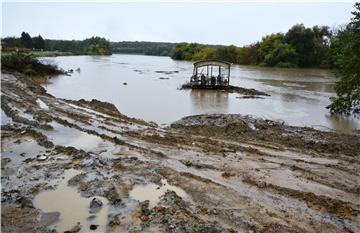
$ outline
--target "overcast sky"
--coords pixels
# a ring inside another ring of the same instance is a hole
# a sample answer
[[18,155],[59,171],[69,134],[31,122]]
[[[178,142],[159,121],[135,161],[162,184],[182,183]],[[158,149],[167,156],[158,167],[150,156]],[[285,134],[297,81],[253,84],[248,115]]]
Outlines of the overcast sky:
[[307,26],[320,25],[327,25],[331,27],[349,22],[354,3],[350,2],[334,3],[309,2],[305,3],[283,3],[279,2],[267,3],[262,2],[254,3],[165,3],[109,3],[71,3],[67,2],[57,3],[39,3],[4,2],[2,6],[2,37],[9,36],[19,36],[22,31],[29,32],[32,37],[41,34],[44,38],[59,39],[84,39],[95,35],[107,38],[113,41],[133,40],[144,41],[195,42],[213,44],[227,44],[244,45],[259,41],[263,35],[278,32],[285,32],[293,25],[297,23],[303,23]]

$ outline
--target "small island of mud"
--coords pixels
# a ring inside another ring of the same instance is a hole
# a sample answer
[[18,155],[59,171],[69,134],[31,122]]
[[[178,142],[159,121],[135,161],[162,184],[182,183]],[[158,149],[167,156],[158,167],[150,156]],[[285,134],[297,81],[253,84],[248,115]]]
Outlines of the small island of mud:
[[236,93],[244,95],[244,96],[240,98],[263,98],[260,96],[270,96],[270,95],[264,92],[251,88],[250,89],[242,87],[234,86],[230,85],[226,86],[208,86],[194,85],[190,83],[185,83],[179,88],[180,90],[193,89],[201,89],[208,90],[223,91],[229,93]]

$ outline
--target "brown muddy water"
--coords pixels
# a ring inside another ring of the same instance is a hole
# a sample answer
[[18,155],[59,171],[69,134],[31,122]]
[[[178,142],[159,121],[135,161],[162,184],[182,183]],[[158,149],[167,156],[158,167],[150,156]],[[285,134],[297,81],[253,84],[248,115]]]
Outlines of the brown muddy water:
[[149,206],[152,207],[156,206],[160,200],[160,197],[165,194],[167,190],[173,191],[179,196],[185,200],[189,199],[189,198],[185,191],[178,187],[170,185],[165,179],[163,179],[160,186],[155,184],[151,183],[144,185],[137,185],[133,188],[129,194],[131,198],[141,202],[144,201],[149,200]]
[[107,217],[108,211],[106,198],[100,197],[96,197],[106,204],[96,213],[89,213],[89,206],[92,198],[86,198],[81,196],[79,192],[77,192],[76,188],[68,186],[68,180],[82,172],[73,169],[65,170],[64,178],[58,183],[56,188],[53,190],[44,191],[35,197],[34,201],[34,205],[41,210],[49,215],[53,213],[58,213],[58,218],[51,219],[53,221],[47,221],[51,227],[52,226],[59,232],[64,232],[71,229],[79,223],[82,227],[82,229],[89,229],[91,224],[97,225],[99,227],[91,232],[105,232],[107,221]]
[[113,103],[125,115],[163,124],[168,124],[185,116],[208,113],[237,113],[275,120],[281,120],[291,125],[312,127],[323,130],[337,130],[348,133],[360,128],[360,119],[349,117],[331,116],[325,107],[330,103],[329,97],[334,96],[333,88],[335,79],[329,70],[302,69],[280,69],[233,65],[231,71],[231,84],[263,91],[272,96],[261,99],[241,99],[239,94],[205,90],[178,90],[179,86],[188,81],[192,73],[192,62],[182,61],[175,61],[167,57],[132,55],[113,55],[111,56],[73,56],[50,58],[43,58],[44,60],[54,62],[64,69],[73,69],[74,73],[70,76],[61,76],[53,78],[49,83],[44,85],[49,93],[61,98],[74,99],[96,99]]

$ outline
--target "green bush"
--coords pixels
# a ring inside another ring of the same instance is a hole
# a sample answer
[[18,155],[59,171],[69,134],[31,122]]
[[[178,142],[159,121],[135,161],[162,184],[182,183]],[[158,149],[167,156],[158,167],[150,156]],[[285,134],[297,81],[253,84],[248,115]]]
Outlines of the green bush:
[[346,27],[346,28],[338,32],[337,36],[332,39],[331,52],[334,58],[335,72],[336,76],[340,79],[335,83],[335,90],[338,96],[331,98],[332,102],[328,107],[332,113],[351,114],[353,113],[358,114],[360,113],[360,2],[355,4],[356,11],[351,13],[355,16],[350,23]]
[[1,66],[2,70],[3,70],[22,73],[29,76],[42,75],[53,75],[66,73],[64,71],[59,69],[56,65],[50,64],[45,64],[41,62],[37,59],[31,56],[18,54],[15,54],[11,55],[2,57],[1,62]]

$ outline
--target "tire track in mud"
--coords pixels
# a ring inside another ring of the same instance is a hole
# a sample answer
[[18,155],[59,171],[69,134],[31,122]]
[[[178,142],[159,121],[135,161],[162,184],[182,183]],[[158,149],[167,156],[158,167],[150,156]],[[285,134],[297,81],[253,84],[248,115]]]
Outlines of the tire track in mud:
[[[358,156],[354,155],[360,143],[358,136],[347,136],[294,127],[289,127],[270,121],[257,120],[247,117],[228,115],[196,116],[186,118],[169,127],[161,128],[155,124],[124,116],[113,105],[95,100],[89,101],[82,100],[78,101],[58,99],[46,94],[41,87],[24,78],[15,77],[5,81],[2,108],[15,123],[10,125],[2,125],[2,138],[13,139],[20,137],[31,137],[48,150],[44,154],[49,158],[46,163],[39,162],[33,157],[22,177],[11,176],[17,183],[11,188],[7,182],[5,187],[7,198],[4,205],[18,203],[10,194],[19,183],[29,190],[35,190],[31,194],[23,188],[18,190],[16,196],[31,200],[36,193],[47,188],[45,184],[36,187],[36,182],[26,179],[34,177],[30,174],[34,169],[47,170],[37,182],[49,182],[65,169],[76,168],[82,171],[85,176],[72,180],[80,191],[90,196],[94,194],[105,195],[110,201],[111,208],[129,208],[124,220],[111,216],[109,229],[119,229],[119,225],[132,226],[136,229],[158,229],[176,231],[177,227],[190,231],[203,230],[271,232],[360,232],[360,226],[356,220],[359,215],[359,204],[347,198],[359,194],[357,182],[359,175],[354,173],[359,166]],[[184,201],[175,194],[166,194],[158,206],[151,208],[144,203],[135,203],[124,193],[136,184],[149,181],[158,184],[161,178],[166,178],[170,184],[179,186],[191,196],[192,201]],[[49,139],[50,132],[57,134],[52,122],[87,135],[95,136],[106,142],[102,147],[94,145],[95,150],[83,150],[69,146],[62,146]],[[320,184],[330,190],[337,189],[348,196],[339,197],[331,192],[322,196],[320,190],[308,191]],[[113,147],[118,147],[122,150],[108,158],[101,151],[108,151],[111,155]],[[283,183],[283,180],[305,185],[303,190],[294,184],[294,188]],[[338,138],[339,143],[349,143],[343,146],[326,147]],[[280,175],[290,171],[291,176],[276,180],[276,170]],[[44,111],[36,102],[39,98],[50,108]],[[4,170],[15,162],[11,160],[4,164]],[[56,159],[64,155],[69,156],[66,161]],[[31,222],[33,229],[40,229],[36,222]],[[29,219],[40,213],[33,212]],[[89,182],[83,177],[93,177]],[[171,217],[173,222],[164,222]],[[316,142],[323,135],[322,141]],[[117,202],[118,197],[123,199]]]

